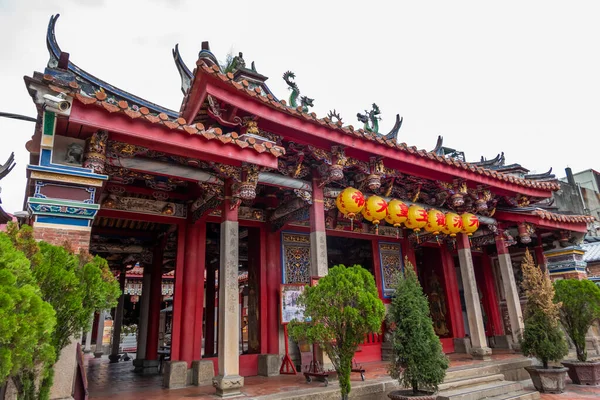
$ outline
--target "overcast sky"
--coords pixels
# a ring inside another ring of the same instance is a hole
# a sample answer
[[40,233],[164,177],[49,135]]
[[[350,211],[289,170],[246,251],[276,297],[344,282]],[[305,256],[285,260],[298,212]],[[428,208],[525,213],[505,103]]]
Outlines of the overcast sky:
[[[180,1],[152,0],[140,1],[0,0],[0,111],[36,116],[22,77],[44,69],[48,59],[45,41],[47,23],[52,14],[61,13],[55,32],[62,50],[70,53],[71,61],[99,78],[156,103],[178,111],[182,99],[179,77],[170,53],[177,42],[185,62],[193,69],[202,41],[209,40],[212,52],[222,61],[230,50],[243,52],[247,64],[254,60],[258,71],[271,78],[266,82],[278,97],[287,99],[289,93],[281,77],[286,70],[292,70],[303,94],[315,99],[313,110],[321,117],[334,107],[342,116],[345,123],[360,127],[355,115],[376,102],[382,111],[381,132],[390,131],[397,112],[405,118],[398,140],[431,151],[439,134],[444,136],[444,145],[464,151],[469,162],[492,157],[504,150],[508,163],[518,162],[534,172],[544,172],[551,167],[561,178],[567,165],[578,171],[591,168],[600,169],[597,161],[600,125],[600,26],[598,1],[361,1]],[[3,208],[10,212],[22,210],[28,154],[24,147],[32,135],[34,124],[0,118],[0,163],[14,150],[18,167],[1,181]]]

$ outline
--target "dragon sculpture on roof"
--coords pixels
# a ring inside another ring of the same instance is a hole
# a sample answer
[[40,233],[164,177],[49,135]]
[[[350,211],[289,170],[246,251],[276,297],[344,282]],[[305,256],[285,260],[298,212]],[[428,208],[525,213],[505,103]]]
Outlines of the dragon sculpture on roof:
[[291,92],[289,99],[290,106],[294,108],[301,106],[304,113],[308,113],[309,107],[313,107],[315,105],[313,103],[314,99],[304,96],[300,97],[300,104],[298,104],[298,100],[300,93],[300,91],[297,85],[292,79],[295,79],[295,75],[292,71],[288,71],[284,73],[283,78],[288,85]]
[[365,110],[365,114],[357,113],[357,117],[359,121],[363,123],[365,131],[370,132],[377,134],[379,131],[379,121],[382,118],[378,116],[382,113],[376,103],[372,103],[372,110],[370,111]]

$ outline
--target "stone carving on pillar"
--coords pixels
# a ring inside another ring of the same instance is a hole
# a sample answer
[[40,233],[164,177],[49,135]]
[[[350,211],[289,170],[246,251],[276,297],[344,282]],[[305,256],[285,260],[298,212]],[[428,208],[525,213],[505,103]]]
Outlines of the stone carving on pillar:
[[512,338],[512,344],[513,348],[518,348],[520,339],[524,328],[519,291],[516,281],[511,258],[506,244],[504,232],[499,231],[500,234],[496,237],[496,245],[498,256],[499,267],[502,279],[510,325],[510,334]]
[[[220,262],[221,268],[219,274],[219,328],[218,353],[219,375],[213,379],[213,385],[217,390],[217,397],[230,397],[241,394],[239,389],[243,386],[244,380],[239,374],[239,323],[239,288],[238,279],[239,249],[239,226],[237,220],[230,220],[226,219],[221,223],[220,244]],[[228,218],[226,210],[224,210],[224,218]],[[227,201],[224,206],[228,206]]]
[[105,174],[106,149],[108,140],[108,131],[100,130],[95,133],[87,140],[86,149],[84,156],[83,168],[91,168],[94,173],[101,174]]
[[481,359],[488,359],[491,354],[491,350],[487,345],[480,303],[476,281],[472,256],[468,238],[466,234],[460,233],[457,237],[458,251],[458,255],[464,291],[464,297],[468,316],[469,330],[471,334],[471,342],[472,346],[471,353],[474,358]]

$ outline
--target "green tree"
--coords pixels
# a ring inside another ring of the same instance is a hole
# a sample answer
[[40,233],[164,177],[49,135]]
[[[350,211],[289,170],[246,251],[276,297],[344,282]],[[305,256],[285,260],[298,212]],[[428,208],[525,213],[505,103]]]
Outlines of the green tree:
[[306,287],[305,293],[301,296],[298,303],[305,306],[305,317],[307,321],[292,321],[289,326],[290,336],[295,340],[305,340],[311,343],[317,343],[325,350],[338,374],[341,393],[343,399],[347,399],[351,389],[350,376],[354,354],[368,333],[380,331],[385,312],[385,308],[379,297],[373,276],[366,270],[358,265],[347,267],[343,265],[338,265],[330,269],[328,275],[320,279],[318,285],[313,287]]
[[[34,368],[37,360],[44,362],[54,362],[55,353],[50,343],[52,334],[56,321],[52,306],[43,300],[39,289],[31,273],[29,261],[22,252],[15,248],[8,236],[4,233],[0,233],[0,388],[4,385],[10,377],[20,382],[23,373]],[[30,396],[34,390],[32,386],[26,387],[21,386],[17,388],[22,396],[27,392]]]
[[[120,289],[117,281],[110,272],[106,260],[99,257],[92,257],[86,253],[78,255],[73,254],[68,243],[63,246],[57,246],[44,242],[36,242],[33,236],[32,228],[26,225],[19,229],[14,225],[10,225],[8,232],[16,248],[20,249],[30,259],[32,275],[39,288],[43,300],[50,303],[56,314],[56,329],[52,332],[51,341],[55,352],[54,357],[58,361],[61,350],[68,345],[73,337],[89,327],[89,317],[94,312],[115,306],[120,295]],[[52,384],[52,369],[53,363],[45,363],[47,368],[43,370],[40,398],[45,398]],[[35,373],[29,371],[29,377],[35,380]],[[44,360],[36,360],[40,363]]]
[[412,388],[413,394],[417,396],[422,389],[436,391],[439,384],[443,382],[449,363],[448,358],[444,355],[441,343],[434,330],[430,312],[428,299],[424,294],[416,275],[412,264],[406,257],[404,272],[397,275],[397,282],[388,317],[389,321],[397,326],[392,333],[393,358],[389,370],[390,375],[397,380],[401,386]]
[[554,283],[555,295],[554,300],[561,304],[560,311],[560,319],[567,333],[572,340],[575,346],[578,360],[582,362],[587,361],[586,340],[586,334],[595,320],[600,317],[600,288],[593,281],[585,280],[567,279],[565,280],[559,280]]
[[524,312],[524,330],[521,345],[524,355],[536,357],[542,362],[544,370],[548,368],[549,361],[560,361],[568,352],[568,347],[559,323],[559,314],[560,304],[553,301],[555,295],[553,286],[548,275],[535,265],[528,249],[521,266],[523,271],[523,280],[521,284],[528,302]]

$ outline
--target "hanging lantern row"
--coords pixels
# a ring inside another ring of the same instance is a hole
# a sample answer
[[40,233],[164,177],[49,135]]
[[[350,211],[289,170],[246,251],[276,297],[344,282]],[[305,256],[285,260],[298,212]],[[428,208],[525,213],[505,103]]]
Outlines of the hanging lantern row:
[[375,225],[377,235],[379,223],[384,220],[389,224],[399,229],[402,225],[418,234],[422,230],[437,235],[441,233],[454,237],[459,233],[464,233],[470,236],[478,229],[480,223],[478,217],[471,213],[465,213],[461,215],[451,212],[444,213],[436,209],[427,210],[423,207],[415,204],[408,206],[400,200],[392,199],[389,203],[379,196],[371,196],[366,199],[360,190],[350,187],[343,190],[336,199],[336,206],[343,215],[351,220],[351,227],[353,231],[353,220],[360,211],[364,218]]

